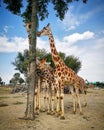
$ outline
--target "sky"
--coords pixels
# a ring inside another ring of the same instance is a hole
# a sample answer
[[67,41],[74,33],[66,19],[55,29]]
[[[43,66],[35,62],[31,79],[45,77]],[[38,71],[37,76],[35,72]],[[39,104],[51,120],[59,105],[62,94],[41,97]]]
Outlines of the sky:
[[[49,4],[48,8],[49,12],[49,16],[43,21],[39,21],[39,30],[40,30],[49,23],[54,37],[56,47],[58,52],[63,52],[67,55],[65,56],[72,55],[73,55],[81,60],[82,66],[78,74],[79,75],[90,82],[94,82],[98,81],[103,82],[104,80],[104,1],[102,0],[98,0],[94,1],[90,0],[87,1],[87,4],[83,4],[81,0],[78,1],[80,2],[75,2],[75,1],[69,4],[69,9],[65,16],[64,20],[60,21],[58,17],[56,17],[56,13],[53,9],[53,5]],[[14,73],[19,72],[15,70],[15,66],[12,65],[12,62],[14,62],[18,52],[22,52],[26,49],[28,49],[28,41],[27,34],[26,30],[24,26],[23,19],[19,16],[13,15],[12,13],[5,9],[5,5],[1,2],[0,13],[0,76],[4,82],[8,84]],[[37,48],[43,49],[43,48],[48,52],[50,52],[50,49],[48,37],[43,36],[37,38]],[[26,8],[24,7],[22,11]]]

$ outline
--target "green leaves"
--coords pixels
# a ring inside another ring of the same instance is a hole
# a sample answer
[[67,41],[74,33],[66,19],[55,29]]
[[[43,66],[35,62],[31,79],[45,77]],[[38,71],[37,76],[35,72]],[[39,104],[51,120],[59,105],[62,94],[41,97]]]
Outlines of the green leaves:
[[[70,3],[76,1],[80,1],[78,0],[37,0],[37,6],[35,7],[37,11],[37,19],[38,21],[38,17],[42,22],[45,18],[47,18],[49,14],[48,7],[49,3],[52,3],[55,11],[56,11],[56,17],[59,17],[60,20],[63,20],[66,12],[68,11],[68,7]],[[18,15],[22,14],[20,15],[23,17],[23,21],[26,23],[27,22],[31,22],[32,6],[32,2],[31,0],[27,0],[28,4],[25,11],[21,14],[21,8],[23,7],[23,0],[4,0],[2,1],[6,4],[6,8],[14,14]],[[84,4],[85,2],[86,4],[87,0],[81,0],[83,1]]]
[[60,20],[63,20],[66,12],[68,11],[68,5],[67,1],[61,0],[52,0],[53,6],[54,4],[54,9],[56,12],[56,16],[60,18]]
[[16,84],[20,84],[24,83],[24,79],[20,77],[20,73],[16,73],[12,76],[14,77],[10,80],[10,83],[14,85],[15,87]]
[[72,69],[73,69],[77,74],[80,69],[81,67],[81,61],[80,63],[79,58],[75,57],[72,55],[68,56],[67,56],[64,61],[66,65]]
[[22,0],[3,0],[3,1],[6,5],[6,9],[7,9],[13,13],[13,14],[20,15],[21,11],[20,10],[22,6],[23,8]]
[[48,7],[47,7],[50,1],[51,0],[38,0],[38,4],[37,8],[38,12],[37,10],[38,14],[38,15],[41,21],[42,21],[46,18],[47,18],[49,14],[48,9]]

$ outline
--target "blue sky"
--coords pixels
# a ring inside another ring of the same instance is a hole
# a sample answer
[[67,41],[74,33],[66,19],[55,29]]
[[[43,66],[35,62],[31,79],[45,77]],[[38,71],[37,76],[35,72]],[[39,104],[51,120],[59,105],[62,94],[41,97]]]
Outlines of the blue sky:
[[[51,29],[55,39],[55,43],[57,50],[63,52],[67,55],[74,55],[75,57],[79,57],[79,59],[82,63],[82,67],[78,74],[89,81],[95,82],[96,81],[104,81],[104,1],[100,0],[92,1],[93,0],[88,0],[87,4],[83,4],[81,0],[78,2],[74,2],[69,5],[69,9],[65,16],[65,20],[61,21],[55,16],[55,13],[51,4],[50,3],[48,7],[49,11],[49,17],[47,18],[43,21],[39,21],[39,30],[45,26],[49,23],[51,24]],[[11,64],[15,59],[16,58],[18,51],[23,52],[24,49],[28,49],[28,42],[26,28],[25,30],[24,24],[21,17],[12,14],[4,8],[4,4],[2,2],[2,6],[0,8],[0,75],[2,78],[4,82],[9,83],[9,81],[12,77],[15,72],[18,72],[14,69],[15,67]],[[49,41],[47,37],[41,37],[37,39],[37,47],[41,49],[44,48],[48,51],[50,51]]]

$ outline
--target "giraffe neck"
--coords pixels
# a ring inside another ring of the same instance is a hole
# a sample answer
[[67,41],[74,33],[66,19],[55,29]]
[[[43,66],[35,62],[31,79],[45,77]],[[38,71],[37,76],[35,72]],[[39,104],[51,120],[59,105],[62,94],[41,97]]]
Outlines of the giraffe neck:
[[52,58],[54,62],[54,63],[56,67],[58,63],[59,65],[59,61],[62,61],[56,49],[54,41],[54,38],[51,32],[50,32],[49,36],[50,46],[52,57]]

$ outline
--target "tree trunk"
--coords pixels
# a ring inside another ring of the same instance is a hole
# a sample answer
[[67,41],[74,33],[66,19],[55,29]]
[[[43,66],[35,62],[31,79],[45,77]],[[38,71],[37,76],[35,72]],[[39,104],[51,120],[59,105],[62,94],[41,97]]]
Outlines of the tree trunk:
[[36,70],[35,72],[36,68],[36,40],[37,24],[37,0],[32,0],[32,12],[31,23],[31,27],[30,40],[29,49],[30,57],[29,70],[28,74],[29,72],[29,82],[28,86],[27,99],[27,106],[25,114],[25,118],[28,119],[33,120],[35,118],[34,111],[34,96],[36,85]]

